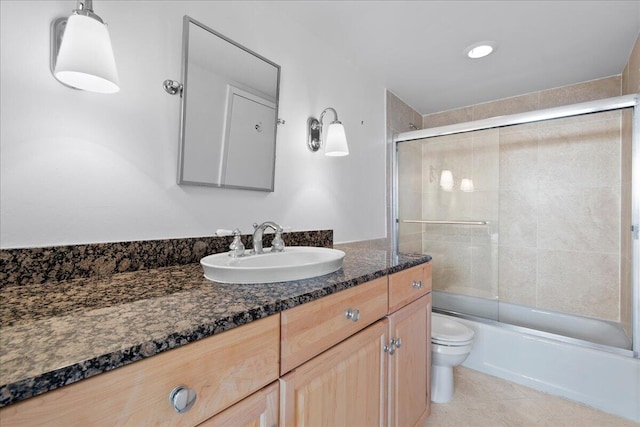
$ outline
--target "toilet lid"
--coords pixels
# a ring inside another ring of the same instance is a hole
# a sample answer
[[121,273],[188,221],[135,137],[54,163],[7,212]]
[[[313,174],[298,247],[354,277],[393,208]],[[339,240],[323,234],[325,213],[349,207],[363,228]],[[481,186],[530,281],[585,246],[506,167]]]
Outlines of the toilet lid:
[[432,339],[438,341],[452,343],[472,340],[474,336],[474,331],[461,323],[444,316],[440,316],[436,314],[432,314]]

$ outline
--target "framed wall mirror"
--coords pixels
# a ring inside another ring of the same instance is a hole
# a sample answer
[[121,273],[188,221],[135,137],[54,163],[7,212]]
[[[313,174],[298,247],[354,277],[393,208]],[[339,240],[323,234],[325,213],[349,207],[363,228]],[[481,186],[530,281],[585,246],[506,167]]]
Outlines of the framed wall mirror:
[[197,185],[273,192],[274,184],[280,66],[217,32],[188,16],[183,16],[182,97],[178,175],[178,184]]

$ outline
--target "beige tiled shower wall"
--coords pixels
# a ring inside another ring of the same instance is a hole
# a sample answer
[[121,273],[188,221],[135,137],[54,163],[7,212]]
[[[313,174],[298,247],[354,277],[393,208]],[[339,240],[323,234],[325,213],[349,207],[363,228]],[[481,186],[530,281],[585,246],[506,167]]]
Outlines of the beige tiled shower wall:
[[[631,262],[632,256],[632,245],[631,236],[629,232],[632,223],[631,212],[631,185],[632,179],[631,175],[632,163],[632,115],[630,111],[625,111],[622,116],[622,143],[621,186],[622,196],[621,241],[621,282],[632,284],[632,276]],[[623,94],[640,93],[640,37],[636,42],[628,62],[623,71],[621,85]],[[621,322],[627,333],[631,335],[632,313],[632,286],[622,286],[620,292],[621,307],[620,312]]]
[[621,95],[621,76],[610,77],[577,84],[513,97],[442,112],[423,116],[422,127],[427,128],[452,124],[498,116],[525,112],[588,101]]
[[[620,250],[628,239],[623,230],[625,219],[621,198],[630,192],[630,185],[625,185],[624,159],[628,158],[629,144],[623,143],[624,130],[620,111],[502,128],[434,139],[423,145],[423,197],[422,216],[426,219],[454,219],[489,220],[489,227],[425,225],[423,239],[423,251],[434,255],[434,289],[498,299],[504,301],[626,323],[630,317],[630,282],[623,277],[630,268],[630,254]],[[607,78],[430,115],[423,117],[423,127],[432,127],[616,96],[621,95],[622,75]],[[452,169],[457,179],[469,175],[474,180],[475,192],[443,192],[432,172],[443,168]]]
[[620,217],[620,112],[610,112],[500,129],[500,227],[499,296],[501,300],[540,308],[619,321]]
[[[498,129],[432,138],[422,144],[422,220],[480,220],[489,222],[489,226],[445,225],[441,224],[423,225],[422,244],[424,251],[433,257],[433,283],[437,290],[494,299],[498,290],[498,206],[499,188],[498,171],[499,149]],[[455,188],[451,191],[442,190],[439,182],[442,170],[452,170]],[[473,179],[474,192],[460,192],[460,181],[464,178]]]
[[[421,219],[421,211],[422,177],[421,152],[421,145],[414,143],[407,143],[406,148],[398,158],[399,169],[398,178],[398,186],[404,189],[399,195],[399,208],[410,218]],[[394,134],[411,131],[410,123],[420,129],[422,122],[422,116],[392,93],[387,90],[387,144],[388,150],[387,157],[388,161],[387,170],[392,171],[394,167],[392,163],[394,145],[392,139]],[[422,253],[421,230],[420,225],[400,223],[398,232],[400,237],[400,244],[399,251],[407,253]],[[392,230],[394,217],[392,210],[392,199],[391,194],[393,183],[393,173],[387,173],[387,180],[388,221],[387,230]]]
[[622,143],[621,148],[621,236],[620,257],[621,255],[620,277],[621,283],[628,283],[628,286],[621,286],[620,291],[620,321],[628,336],[631,336],[632,314],[633,301],[632,292],[632,237],[630,232],[632,221],[632,179],[631,175],[632,165],[632,113],[629,109],[622,113],[621,138]]

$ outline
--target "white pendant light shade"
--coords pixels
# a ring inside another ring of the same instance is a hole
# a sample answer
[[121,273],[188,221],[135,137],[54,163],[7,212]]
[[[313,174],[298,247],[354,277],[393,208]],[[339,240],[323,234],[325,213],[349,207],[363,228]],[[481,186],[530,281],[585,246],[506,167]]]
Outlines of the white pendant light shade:
[[325,156],[345,156],[349,154],[345,131],[341,122],[334,122],[330,124],[328,128],[325,146]]
[[102,93],[114,93],[119,91],[119,80],[112,48],[107,27],[102,23],[88,16],[74,14],[68,18],[62,41],[57,58],[54,74],[57,79],[66,84],[79,89]]

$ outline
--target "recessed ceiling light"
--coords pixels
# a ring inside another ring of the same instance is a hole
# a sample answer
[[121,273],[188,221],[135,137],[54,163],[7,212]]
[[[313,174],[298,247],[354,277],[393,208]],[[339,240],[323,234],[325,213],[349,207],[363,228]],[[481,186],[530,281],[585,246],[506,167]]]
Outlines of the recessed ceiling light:
[[492,53],[495,49],[495,42],[487,41],[476,43],[470,46],[465,49],[465,53],[469,58],[476,59],[485,57]]

